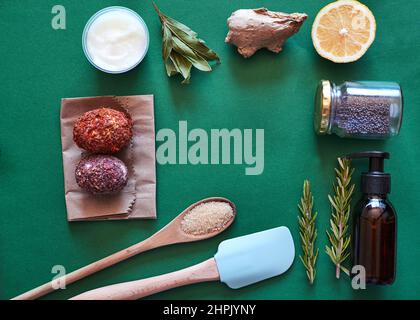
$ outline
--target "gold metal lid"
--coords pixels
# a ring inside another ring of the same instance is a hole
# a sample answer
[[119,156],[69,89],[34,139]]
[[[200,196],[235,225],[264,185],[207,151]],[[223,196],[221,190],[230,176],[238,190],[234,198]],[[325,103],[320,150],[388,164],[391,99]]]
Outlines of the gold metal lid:
[[327,80],[321,80],[318,86],[315,99],[315,109],[314,124],[314,128],[317,134],[326,134],[328,131],[330,119],[331,107],[331,82]]

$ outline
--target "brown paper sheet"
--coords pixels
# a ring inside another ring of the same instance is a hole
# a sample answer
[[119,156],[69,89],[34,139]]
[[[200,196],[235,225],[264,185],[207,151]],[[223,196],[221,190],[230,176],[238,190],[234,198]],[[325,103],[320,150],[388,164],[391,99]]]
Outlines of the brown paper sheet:
[[[143,95],[141,96],[111,96],[76,98],[63,98],[61,104],[61,114],[60,118],[65,190],[65,196],[67,211],[67,217],[69,221],[86,220],[120,219],[138,219],[143,218],[156,219],[156,185],[154,107],[152,95]],[[75,178],[75,168],[84,151],[76,146],[73,140],[73,127],[75,120],[85,112],[101,107],[107,107],[119,109],[123,108],[132,116],[134,133],[131,145],[115,155],[126,163],[129,170],[129,177],[127,185],[121,192],[113,195],[93,195],[81,189],[77,184]]]

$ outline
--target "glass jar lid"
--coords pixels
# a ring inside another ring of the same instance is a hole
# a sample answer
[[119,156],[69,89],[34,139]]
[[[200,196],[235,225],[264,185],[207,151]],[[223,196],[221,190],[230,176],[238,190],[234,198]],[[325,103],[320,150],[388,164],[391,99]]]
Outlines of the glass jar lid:
[[327,80],[321,80],[319,84],[316,92],[315,103],[314,127],[317,134],[325,134],[328,132],[330,119],[331,107],[331,91],[332,89],[331,82]]

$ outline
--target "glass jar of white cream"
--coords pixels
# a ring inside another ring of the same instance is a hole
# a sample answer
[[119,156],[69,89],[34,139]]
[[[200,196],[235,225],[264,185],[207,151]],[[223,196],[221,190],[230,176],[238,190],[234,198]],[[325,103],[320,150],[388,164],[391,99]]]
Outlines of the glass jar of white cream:
[[148,51],[149,43],[149,34],[148,29],[144,21],[137,13],[130,9],[124,7],[112,6],[103,9],[99,11],[90,18],[86,25],[83,33],[82,42],[84,53],[91,64],[100,70],[109,73],[122,73],[130,70],[137,66],[143,59]]

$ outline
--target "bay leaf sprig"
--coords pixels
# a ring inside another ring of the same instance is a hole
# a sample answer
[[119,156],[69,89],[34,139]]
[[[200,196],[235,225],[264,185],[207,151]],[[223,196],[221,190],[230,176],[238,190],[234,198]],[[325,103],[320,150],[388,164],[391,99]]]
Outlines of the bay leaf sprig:
[[318,247],[315,250],[315,243],[317,236],[316,222],[317,212],[313,213],[313,207],[314,199],[310,187],[310,182],[305,179],[303,186],[303,194],[299,203],[298,206],[300,212],[300,216],[298,216],[298,220],[300,232],[301,245],[303,253],[300,258],[306,270],[306,274],[310,283],[313,284],[316,276],[316,263],[319,251]]
[[160,19],[162,26],[162,54],[166,70],[168,77],[178,74],[181,74],[184,79],[181,83],[185,84],[189,83],[191,75],[191,69],[194,67],[202,71],[209,72],[213,70],[208,61],[216,61],[220,64],[220,59],[214,51],[207,47],[204,41],[198,37],[197,33],[192,30],[187,26],[174,19],[162,13],[154,2],[153,5]]
[[330,230],[327,234],[330,244],[326,246],[326,252],[336,267],[336,278],[339,279],[342,271],[349,275],[349,270],[343,266],[350,254],[349,251],[350,237],[348,227],[351,207],[350,209],[351,200],[354,190],[354,184],[351,184],[351,179],[354,169],[351,168],[351,163],[350,159],[342,158],[338,158],[339,167],[335,168],[336,176],[336,182],[333,187],[334,191],[334,196],[328,195],[332,210],[330,222]]

